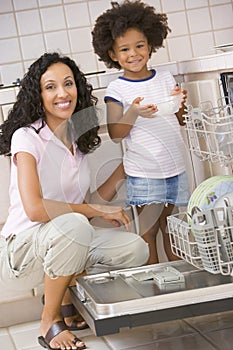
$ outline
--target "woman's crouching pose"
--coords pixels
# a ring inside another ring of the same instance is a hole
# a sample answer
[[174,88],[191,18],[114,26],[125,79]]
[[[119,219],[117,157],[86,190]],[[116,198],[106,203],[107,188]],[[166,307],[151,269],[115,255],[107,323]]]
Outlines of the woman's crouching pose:
[[[84,271],[92,273],[114,269],[143,265],[148,259],[149,254],[147,243],[135,234],[112,229],[97,230],[88,221],[94,217],[100,217],[104,220],[112,222],[116,226],[122,224],[129,228],[130,219],[122,207],[85,203],[85,197],[90,185],[90,172],[87,160],[87,154],[99,145],[98,124],[94,106],[98,100],[92,95],[92,88],[73,60],[55,53],[50,53],[42,56],[32,64],[21,82],[21,87],[14,105],[7,119],[0,127],[0,154],[11,156],[10,208],[8,217],[1,233],[0,246],[0,288],[21,290],[33,288],[44,281],[44,304],[40,329],[39,343],[44,347],[50,349],[84,349],[86,345],[70,331],[87,327],[85,321],[80,321],[72,308],[68,287],[74,283],[74,277]],[[122,165],[120,165],[109,179],[101,187],[101,194],[107,202],[116,194],[113,183],[118,177],[122,177]]]

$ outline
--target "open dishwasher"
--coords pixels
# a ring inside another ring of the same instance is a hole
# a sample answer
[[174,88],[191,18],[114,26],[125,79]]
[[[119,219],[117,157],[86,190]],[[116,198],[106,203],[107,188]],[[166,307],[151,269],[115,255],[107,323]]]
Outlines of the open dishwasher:
[[[200,208],[191,200],[187,212],[168,217],[168,230],[173,253],[182,260],[121,270],[116,270],[94,275],[79,277],[77,281],[77,285],[70,288],[72,301],[74,305],[96,335],[100,336],[119,332],[121,328],[138,326],[177,319],[233,310],[233,187],[233,175],[226,178],[230,184],[221,198],[211,192],[211,198],[207,198],[208,205],[204,205]],[[231,106],[224,106],[217,109],[211,109],[204,113],[199,109],[189,108],[186,118],[186,129],[190,145],[190,150],[203,160],[215,161],[232,166],[233,160],[233,115]],[[203,186],[198,192],[203,194]],[[215,200],[218,205],[214,206]]]

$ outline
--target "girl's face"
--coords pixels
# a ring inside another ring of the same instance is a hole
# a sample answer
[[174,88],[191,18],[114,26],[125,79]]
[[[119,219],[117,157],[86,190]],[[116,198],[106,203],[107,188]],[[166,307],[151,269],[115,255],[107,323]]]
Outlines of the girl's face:
[[117,61],[124,70],[124,77],[131,78],[131,79],[144,78],[148,76],[147,63],[150,56],[151,48],[148,43],[147,39],[142,32],[138,31],[137,29],[131,28],[126,31],[123,35],[115,39],[113,50],[109,51],[109,55],[113,61]]
[[76,107],[78,94],[77,89],[72,70],[66,65],[60,62],[52,64],[47,70],[41,77],[40,83],[41,89],[41,95],[45,112],[46,118],[47,123],[53,130],[65,120],[69,119],[73,113]]

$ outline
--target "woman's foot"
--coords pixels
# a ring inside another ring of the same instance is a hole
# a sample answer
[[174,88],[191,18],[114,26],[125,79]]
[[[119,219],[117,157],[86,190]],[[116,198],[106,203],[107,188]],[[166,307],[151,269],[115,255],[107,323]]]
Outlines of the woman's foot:
[[[77,313],[77,311],[72,303],[70,303],[61,306],[61,313],[67,326],[67,329],[70,330],[81,330],[85,329],[89,327],[85,321],[82,317],[82,316]],[[41,300],[43,305],[44,305],[45,299],[43,294]]]
[[88,328],[88,326],[84,319],[83,319],[81,315],[78,314],[76,309],[75,309],[74,305],[70,303],[71,304],[62,305],[61,308],[61,313],[67,326],[69,330],[82,330]]
[[81,350],[86,348],[85,344],[68,330],[66,325],[63,321],[59,320],[59,321],[47,322],[43,320],[41,323],[40,331],[42,335],[38,339],[40,345],[49,349],[60,349],[64,350],[73,349],[77,350],[77,349]]
[[70,317],[65,317],[64,319],[65,323],[68,327],[69,330],[81,330],[85,329],[89,327],[86,322],[87,321],[83,320],[81,316],[77,314],[77,315]]

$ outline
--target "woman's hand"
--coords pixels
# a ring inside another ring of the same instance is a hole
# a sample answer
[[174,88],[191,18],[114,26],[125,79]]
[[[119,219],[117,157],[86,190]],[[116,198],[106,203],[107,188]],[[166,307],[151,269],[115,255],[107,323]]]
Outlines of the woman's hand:
[[153,104],[141,105],[140,102],[145,98],[141,97],[137,97],[132,103],[131,108],[134,112],[136,114],[142,116],[140,117],[149,118],[154,118],[155,116],[153,114],[158,111],[157,106]]
[[90,204],[91,207],[96,211],[97,211],[95,216],[97,216],[101,218],[106,221],[111,222],[114,226],[119,227],[122,223],[126,228],[128,232],[130,229],[130,223],[131,219],[130,218],[123,208],[119,206],[102,205],[94,204]]

